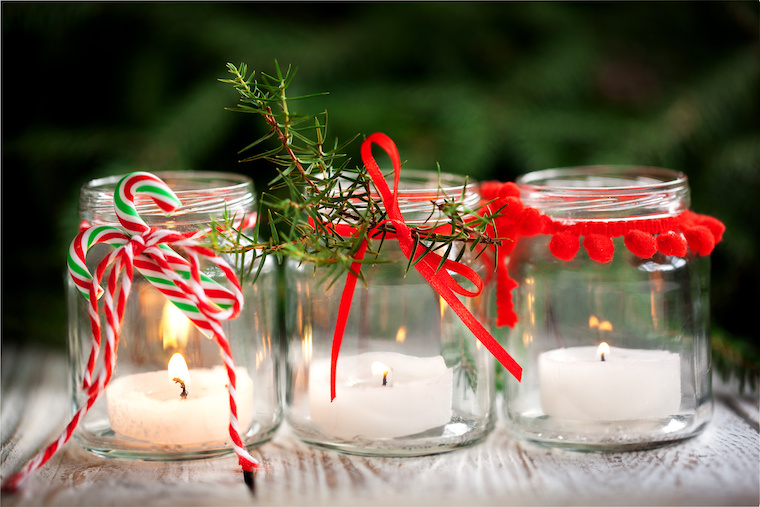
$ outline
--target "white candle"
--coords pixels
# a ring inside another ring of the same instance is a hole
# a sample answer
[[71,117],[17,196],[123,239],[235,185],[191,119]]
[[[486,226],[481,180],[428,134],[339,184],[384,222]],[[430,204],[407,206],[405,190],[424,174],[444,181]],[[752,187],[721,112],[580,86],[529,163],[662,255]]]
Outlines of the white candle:
[[538,361],[541,406],[545,414],[562,418],[591,421],[611,421],[662,418],[678,413],[681,401],[680,358],[678,354],[662,350],[646,350],[611,347],[602,362],[596,346],[556,349],[540,354]]
[[[447,368],[442,356],[426,357],[417,357],[388,352],[372,352],[353,356],[339,356],[336,379],[336,399],[330,402],[330,361],[316,361],[312,363],[309,376],[309,398],[311,419],[324,433],[348,440],[358,436],[369,438],[393,438],[411,435],[447,424],[451,420],[453,369]],[[385,374],[386,384],[382,385]]]
[[[114,379],[106,390],[108,413],[111,427],[117,434],[145,442],[168,445],[180,445],[199,444],[228,440],[230,411],[227,372],[222,366],[212,368],[188,370],[189,380],[183,378],[188,393],[184,400],[180,396],[182,389],[179,383],[172,381],[167,370],[149,372],[130,375]],[[253,383],[245,368],[236,367],[237,404],[239,427],[244,431],[253,423]]]

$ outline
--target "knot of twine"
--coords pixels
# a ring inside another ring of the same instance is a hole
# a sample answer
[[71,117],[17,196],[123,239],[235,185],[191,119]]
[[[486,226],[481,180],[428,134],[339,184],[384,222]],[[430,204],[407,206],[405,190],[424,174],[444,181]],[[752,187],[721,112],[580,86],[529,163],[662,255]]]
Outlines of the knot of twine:
[[[230,406],[229,434],[240,465],[245,473],[261,466],[244,448],[238,423],[235,366],[229,342],[223,330],[221,321],[236,318],[243,306],[243,293],[233,269],[211,249],[201,246],[197,240],[205,233],[197,231],[183,233],[149,227],[140,217],[134,205],[136,193],[147,194],[164,212],[171,213],[181,206],[179,199],[161,179],[150,173],[134,172],[121,179],[114,193],[115,210],[122,228],[106,225],[96,225],[82,229],[70,245],[67,264],[70,276],[80,293],[89,300],[88,310],[92,333],[92,343],[81,387],[88,399],[76,412],[62,434],[18,472],[3,481],[3,491],[15,491],[31,474],[49,460],[70,438],[76,428],[111,380],[116,363],[120,331],[126,305],[130,294],[135,268],[179,309],[208,337],[213,337],[219,348],[229,378],[228,387]],[[94,277],[86,266],[87,251],[97,244],[107,244],[114,247],[97,266]],[[227,289],[200,272],[201,258],[212,263],[222,271],[231,288]],[[95,365],[100,354],[103,334],[103,367],[94,378]],[[102,327],[98,310],[101,297],[106,324]],[[99,285],[110,267],[105,290]],[[172,247],[183,249],[187,258],[177,254]]]

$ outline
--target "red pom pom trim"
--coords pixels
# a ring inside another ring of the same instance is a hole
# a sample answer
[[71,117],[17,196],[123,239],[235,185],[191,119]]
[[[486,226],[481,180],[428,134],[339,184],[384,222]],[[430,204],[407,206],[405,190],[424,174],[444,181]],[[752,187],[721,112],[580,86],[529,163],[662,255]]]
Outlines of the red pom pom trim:
[[624,242],[629,251],[635,255],[642,258],[651,258],[657,251],[656,239],[651,235],[639,230],[633,230],[624,235]]
[[690,249],[699,255],[705,256],[710,254],[714,248],[715,244],[714,236],[708,228],[704,226],[695,226],[682,231]]
[[610,237],[599,234],[590,234],[585,236],[583,243],[583,245],[591,259],[601,263],[608,263],[614,258],[614,245]]
[[537,209],[533,208],[524,208],[520,215],[519,223],[520,233],[525,236],[533,236],[543,231],[543,223],[541,219],[541,216]]
[[484,200],[489,201],[495,199],[497,196],[499,191],[503,185],[503,183],[498,181],[488,181],[480,183],[479,190],[480,195]]
[[579,237],[567,232],[563,232],[554,235],[550,240],[549,247],[552,254],[557,258],[566,262],[572,260],[578,252],[580,246]]
[[510,292],[515,283],[507,273],[506,258],[512,251],[521,236],[530,236],[542,233],[552,235],[548,248],[556,258],[566,262],[575,258],[580,247],[580,238],[583,237],[583,246],[592,260],[602,263],[609,263],[614,257],[613,237],[623,237],[625,246],[631,253],[641,258],[650,258],[658,252],[664,255],[682,257],[686,256],[689,250],[698,255],[709,255],[723,236],[726,227],[718,219],[686,210],[678,216],[654,219],[640,219],[605,221],[588,221],[576,222],[555,220],[533,208],[525,207],[521,201],[519,187],[512,182],[502,183],[493,181],[482,183],[479,191],[487,204],[479,213],[483,215],[493,215],[499,211],[493,227],[487,227],[487,233],[502,240],[501,246],[491,248],[498,255],[497,270],[497,326],[514,326],[517,320]]
[[513,197],[520,198],[520,191],[518,186],[513,182],[505,182],[498,191],[498,197]]
[[726,228],[724,224],[718,220],[712,217],[704,215],[699,215],[699,219],[698,221],[699,225],[703,226],[709,229],[713,237],[715,245],[721,241]]
[[657,250],[664,255],[671,256],[684,257],[687,253],[688,250],[686,240],[679,234],[670,230],[669,232],[663,233],[657,236],[656,241]]

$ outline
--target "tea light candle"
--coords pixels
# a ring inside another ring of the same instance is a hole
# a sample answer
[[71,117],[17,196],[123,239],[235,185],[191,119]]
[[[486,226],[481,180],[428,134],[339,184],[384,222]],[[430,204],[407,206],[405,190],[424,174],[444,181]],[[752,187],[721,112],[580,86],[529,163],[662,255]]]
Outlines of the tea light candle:
[[[229,416],[230,412],[227,371],[221,366],[202,369],[188,369],[181,355],[175,353],[168,370],[134,374],[114,379],[106,390],[108,412],[111,428],[119,435],[148,443],[170,445],[187,445],[229,440]],[[247,429],[253,422],[253,383],[245,367],[235,367],[239,425],[242,430]],[[178,357],[182,360],[178,370],[171,370]],[[186,398],[180,395],[186,389]],[[176,378],[183,382],[172,380]]]
[[316,361],[312,363],[309,376],[309,397],[311,420],[322,432],[339,438],[350,439],[358,436],[369,438],[394,438],[415,434],[447,424],[451,419],[453,370],[446,367],[442,356],[418,357],[389,352],[371,352],[352,356],[339,357],[336,379],[336,398],[330,402],[330,361]]
[[663,418],[678,413],[681,401],[680,362],[679,354],[663,350],[645,350],[608,347],[602,357],[604,343],[598,348],[593,346],[564,348],[548,351],[539,355],[538,366],[541,405],[545,414],[555,417],[588,421],[610,421]]

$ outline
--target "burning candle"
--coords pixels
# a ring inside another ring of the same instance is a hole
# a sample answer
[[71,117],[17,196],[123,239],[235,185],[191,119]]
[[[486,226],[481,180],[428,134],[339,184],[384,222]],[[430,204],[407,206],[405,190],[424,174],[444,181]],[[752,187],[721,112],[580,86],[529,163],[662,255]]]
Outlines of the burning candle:
[[[229,439],[229,417],[230,413],[227,370],[223,367],[189,369],[181,353],[175,353],[169,361],[166,370],[139,373],[113,379],[106,390],[107,409],[111,427],[116,434],[143,442],[168,445],[188,445],[222,441]],[[165,348],[185,347],[191,326],[190,322],[172,303],[166,303],[163,309],[159,333]],[[244,431],[253,423],[253,382],[245,368],[235,367],[239,425]]]
[[[220,366],[202,369],[189,369],[180,354],[175,354],[170,362],[168,370],[139,373],[118,378],[111,382],[106,392],[109,419],[112,429],[119,435],[137,440],[156,444],[181,445],[200,444],[228,439],[229,412],[228,376],[225,369]],[[240,427],[245,430],[251,425],[253,417],[253,382],[244,368],[238,366],[235,370],[238,401],[238,416]]]
[[541,405],[545,414],[555,417],[588,421],[612,421],[663,418],[679,413],[681,398],[681,367],[679,354],[663,350],[647,350],[610,347],[604,341],[599,347],[589,346],[556,349],[539,354],[538,365]]
[[417,357],[388,352],[372,352],[351,356],[341,356],[338,362],[336,385],[336,398],[330,402],[330,361],[315,361],[311,366],[309,377],[309,397],[311,420],[322,432],[339,438],[350,439],[355,437],[376,438],[395,438],[419,433],[450,423],[452,412],[452,393],[453,371],[446,366],[442,356],[426,357]]

